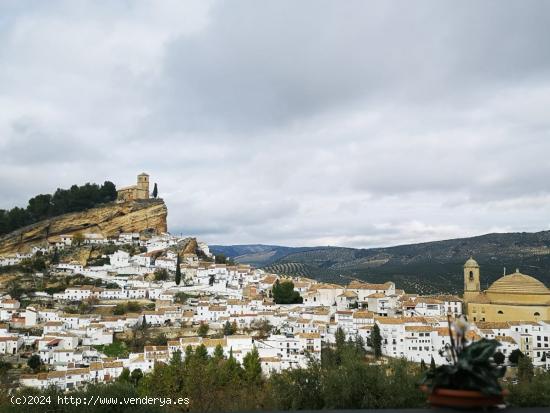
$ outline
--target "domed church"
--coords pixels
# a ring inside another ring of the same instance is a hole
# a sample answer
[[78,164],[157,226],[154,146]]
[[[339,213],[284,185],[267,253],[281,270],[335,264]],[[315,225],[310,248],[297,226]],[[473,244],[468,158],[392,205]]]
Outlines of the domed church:
[[480,291],[480,267],[474,259],[470,257],[464,265],[464,300],[469,321],[529,321],[550,320],[550,290],[541,282],[533,277],[520,273],[518,269],[514,274],[505,275],[496,281],[485,291]]

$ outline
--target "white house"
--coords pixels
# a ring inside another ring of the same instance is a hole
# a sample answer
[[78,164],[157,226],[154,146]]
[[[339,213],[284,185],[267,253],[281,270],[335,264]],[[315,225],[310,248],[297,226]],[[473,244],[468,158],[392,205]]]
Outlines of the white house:
[[0,336],[0,354],[5,355],[12,355],[16,354],[23,341],[16,336]]
[[114,253],[110,255],[109,256],[111,266],[115,268],[121,267],[125,267],[129,266],[130,255],[127,251],[119,250]]

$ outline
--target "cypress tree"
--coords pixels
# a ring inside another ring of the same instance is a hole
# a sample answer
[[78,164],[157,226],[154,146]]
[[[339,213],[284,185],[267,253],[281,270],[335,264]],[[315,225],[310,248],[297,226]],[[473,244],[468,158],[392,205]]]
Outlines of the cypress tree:
[[154,186],[153,193],[152,191],[152,196],[153,198],[157,198],[158,194],[158,190],[157,183],[155,183]]
[[381,347],[382,343],[382,339],[379,326],[375,323],[371,333],[371,343],[375,357],[378,358],[382,355],[382,351]]
[[175,281],[177,285],[180,285],[181,281],[181,277],[180,260],[180,256],[178,253],[176,264],[176,268]]

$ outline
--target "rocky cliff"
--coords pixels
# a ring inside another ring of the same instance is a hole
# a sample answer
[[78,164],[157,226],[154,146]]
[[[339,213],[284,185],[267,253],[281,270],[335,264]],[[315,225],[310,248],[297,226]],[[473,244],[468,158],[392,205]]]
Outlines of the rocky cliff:
[[167,231],[167,207],[162,199],[149,199],[147,200],[138,200],[121,203],[114,203],[108,204],[81,212],[66,214],[38,222],[0,237],[0,254],[9,253],[28,250],[32,245],[44,245],[54,240],[63,234],[90,233],[102,234],[107,237],[116,236],[122,232],[140,232],[148,230],[158,233]]

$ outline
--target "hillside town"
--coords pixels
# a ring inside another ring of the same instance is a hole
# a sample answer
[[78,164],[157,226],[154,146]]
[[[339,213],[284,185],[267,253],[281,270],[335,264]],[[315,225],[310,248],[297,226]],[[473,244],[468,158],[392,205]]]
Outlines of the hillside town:
[[[499,319],[480,317],[490,303],[491,290],[479,292],[479,266],[472,258],[464,264],[465,299],[451,295],[422,296],[397,289],[392,281],[377,285],[355,279],[346,285],[328,284],[311,279],[274,274],[213,255],[206,244],[195,239],[163,234],[120,233],[118,237],[105,238],[92,233],[62,235],[29,252],[0,256],[0,266],[5,269],[16,268],[38,260],[48,263],[42,270],[27,270],[27,275],[42,285],[49,280],[62,280],[61,288],[16,294],[14,284],[0,292],[0,354],[3,360],[22,364],[33,358],[37,366],[31,371],[25,367],[16,378],[17,385],[43,389],[52,386],[62,389],[77,388],[86,384],[113,381],[125,371],[151,372],[156,363],[168,363],[177,351],[184,357],[187,349],[203,345],[211,356],[217,351],[240,362],[254,349],[258,352],[264,375],[307,365],[311,358],[320,360],[321,348],[334,344],[339,334],[359,343],[370,353],[378,349],[386,358],[403,358],[413,362],[443,364],[450,362],[443,350],[450,345],[449,319],[456,319],[467,315],[472,324],[468,339],[490,338],[498,340],[506,364],[513,352],[518,350],[529,357],[535,367],[550,369],[550,321],[546,318],[518,321],[499,313]],[[83,248],[101,253],[85,264],[75,258]],[[282,286],[291,286],[291,302],[281,302],[278,292]],[[519,283],[525,284],[525,276],[518,272],[507,277],[520,277]]]

